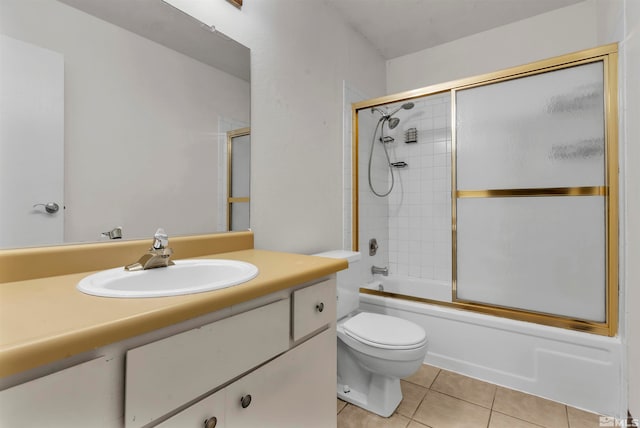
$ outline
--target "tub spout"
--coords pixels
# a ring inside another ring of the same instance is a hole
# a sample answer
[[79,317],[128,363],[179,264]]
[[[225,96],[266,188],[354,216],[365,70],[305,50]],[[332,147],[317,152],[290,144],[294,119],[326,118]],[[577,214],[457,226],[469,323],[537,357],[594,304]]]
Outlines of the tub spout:
[[371,269],[371,273],[374,274],[381,274],[384,276],[388,276],[389,272],[389,271],[388,267],[382,267],[372,266]]

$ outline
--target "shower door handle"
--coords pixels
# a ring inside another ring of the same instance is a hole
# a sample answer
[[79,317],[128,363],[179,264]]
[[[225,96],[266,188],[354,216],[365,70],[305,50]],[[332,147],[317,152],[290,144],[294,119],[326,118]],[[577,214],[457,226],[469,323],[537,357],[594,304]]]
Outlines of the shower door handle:
[[58,212],[59,210],[59,206],[57,203],[53,202],[49,202],[45,204],[43,203],[33,205],[33,208],[40,206],[44,207],[44,210],[49,214],[53,214]]

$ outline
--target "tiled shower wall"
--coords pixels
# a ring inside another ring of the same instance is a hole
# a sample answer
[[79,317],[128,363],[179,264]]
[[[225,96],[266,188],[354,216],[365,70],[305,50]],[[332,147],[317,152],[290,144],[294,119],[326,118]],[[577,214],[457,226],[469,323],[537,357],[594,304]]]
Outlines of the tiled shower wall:
[[[371,237],[377,238],[385,260],[370,260],[368,264],[389,265],[391,274],[432,280],[451,281],[451,117],[450,93],[444,93],[413,100],[415,107],[410,110],[401,110],[393,116],[400,118],[400,124],[392,131],[385,125],[384,135],[394,137],[394,142],[387,144],[391,162],[405,161],[409,166],[402,168],[394,168],[395,180],[394,189],[388,197],[380,198],[373,195],[367,183],[367,166],[373,131],[380,116],[376,113],[372,119],[369,111],[361,111],[359,118],[360,216],[360,247],[365,261],[366,244]],[[410,128],[417,128],[417,143],[405,143],[405,132]],[[381,183],[380,178],[389,176],[385,169],[375,168],[376,183]],[[384,153],[378,145],[374,154],[374,165],[384,158]],[[388,111],[393,111],[399,104],[387,106]],[[378,184],[380,190],[384,190],[384,185]]]
[[[451,114],[450,93],[445,93],[414,100],[415,106],[412,110],[401,110],[397,115],[401,120],[400,125],[389,133],[395,138],[390,155],[393,161],[405,161],[409,167],[396,170],[399,186],[389,195],[389,265],[392,272],[399,275],[438,280],[451,281]],[[405,143],[405,131],[410,128],[417,128],[418,143]]]
[[[370,269],[372,265],[383,267],[388,265],[389,243],[388,216],[388,198],[380,198],[374,195],[369,188],[368,181],[368,165],[369,153],[374,132],[379,116],[372,114],[368,108],[360,112],[358,124],[359,130],[358,134],[359,140],[358,151],[359,179],[359,248],[362,255],[362,267],[365,278],[370,278]],[[384,155],[378,146],[374,158],[373,166],[374,186],[380,192],[388,188],[388,169],[382,161]],[[370,238],[376,238],[379,248],[375,256],[369,256],[369,242]]]

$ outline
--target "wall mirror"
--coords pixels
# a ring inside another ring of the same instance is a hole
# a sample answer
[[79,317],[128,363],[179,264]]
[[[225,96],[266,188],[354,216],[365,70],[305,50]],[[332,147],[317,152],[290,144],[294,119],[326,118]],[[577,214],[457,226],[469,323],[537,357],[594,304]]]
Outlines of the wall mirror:
[[170,236],[212,233],[227,230],[227,132],[250,126],[250,53],[249,49],[161,0],[0,0],[1,81],[0,144],[0,249],[107,240],[111,238],[142,239],[152,236],[157,227],[163,227]]

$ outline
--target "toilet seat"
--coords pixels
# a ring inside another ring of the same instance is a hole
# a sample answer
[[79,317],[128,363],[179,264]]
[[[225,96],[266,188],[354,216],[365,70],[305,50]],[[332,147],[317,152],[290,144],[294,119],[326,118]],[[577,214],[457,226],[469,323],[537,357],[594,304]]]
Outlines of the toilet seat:
[[375,348],[394,350],[407,350],[419,348],[425,345],[426,341],[426,335],[423,329],[419,326],[409,321],[392,316],[373,313],[360,313],[342,323],[342,329],[346,335],[357,341]]

